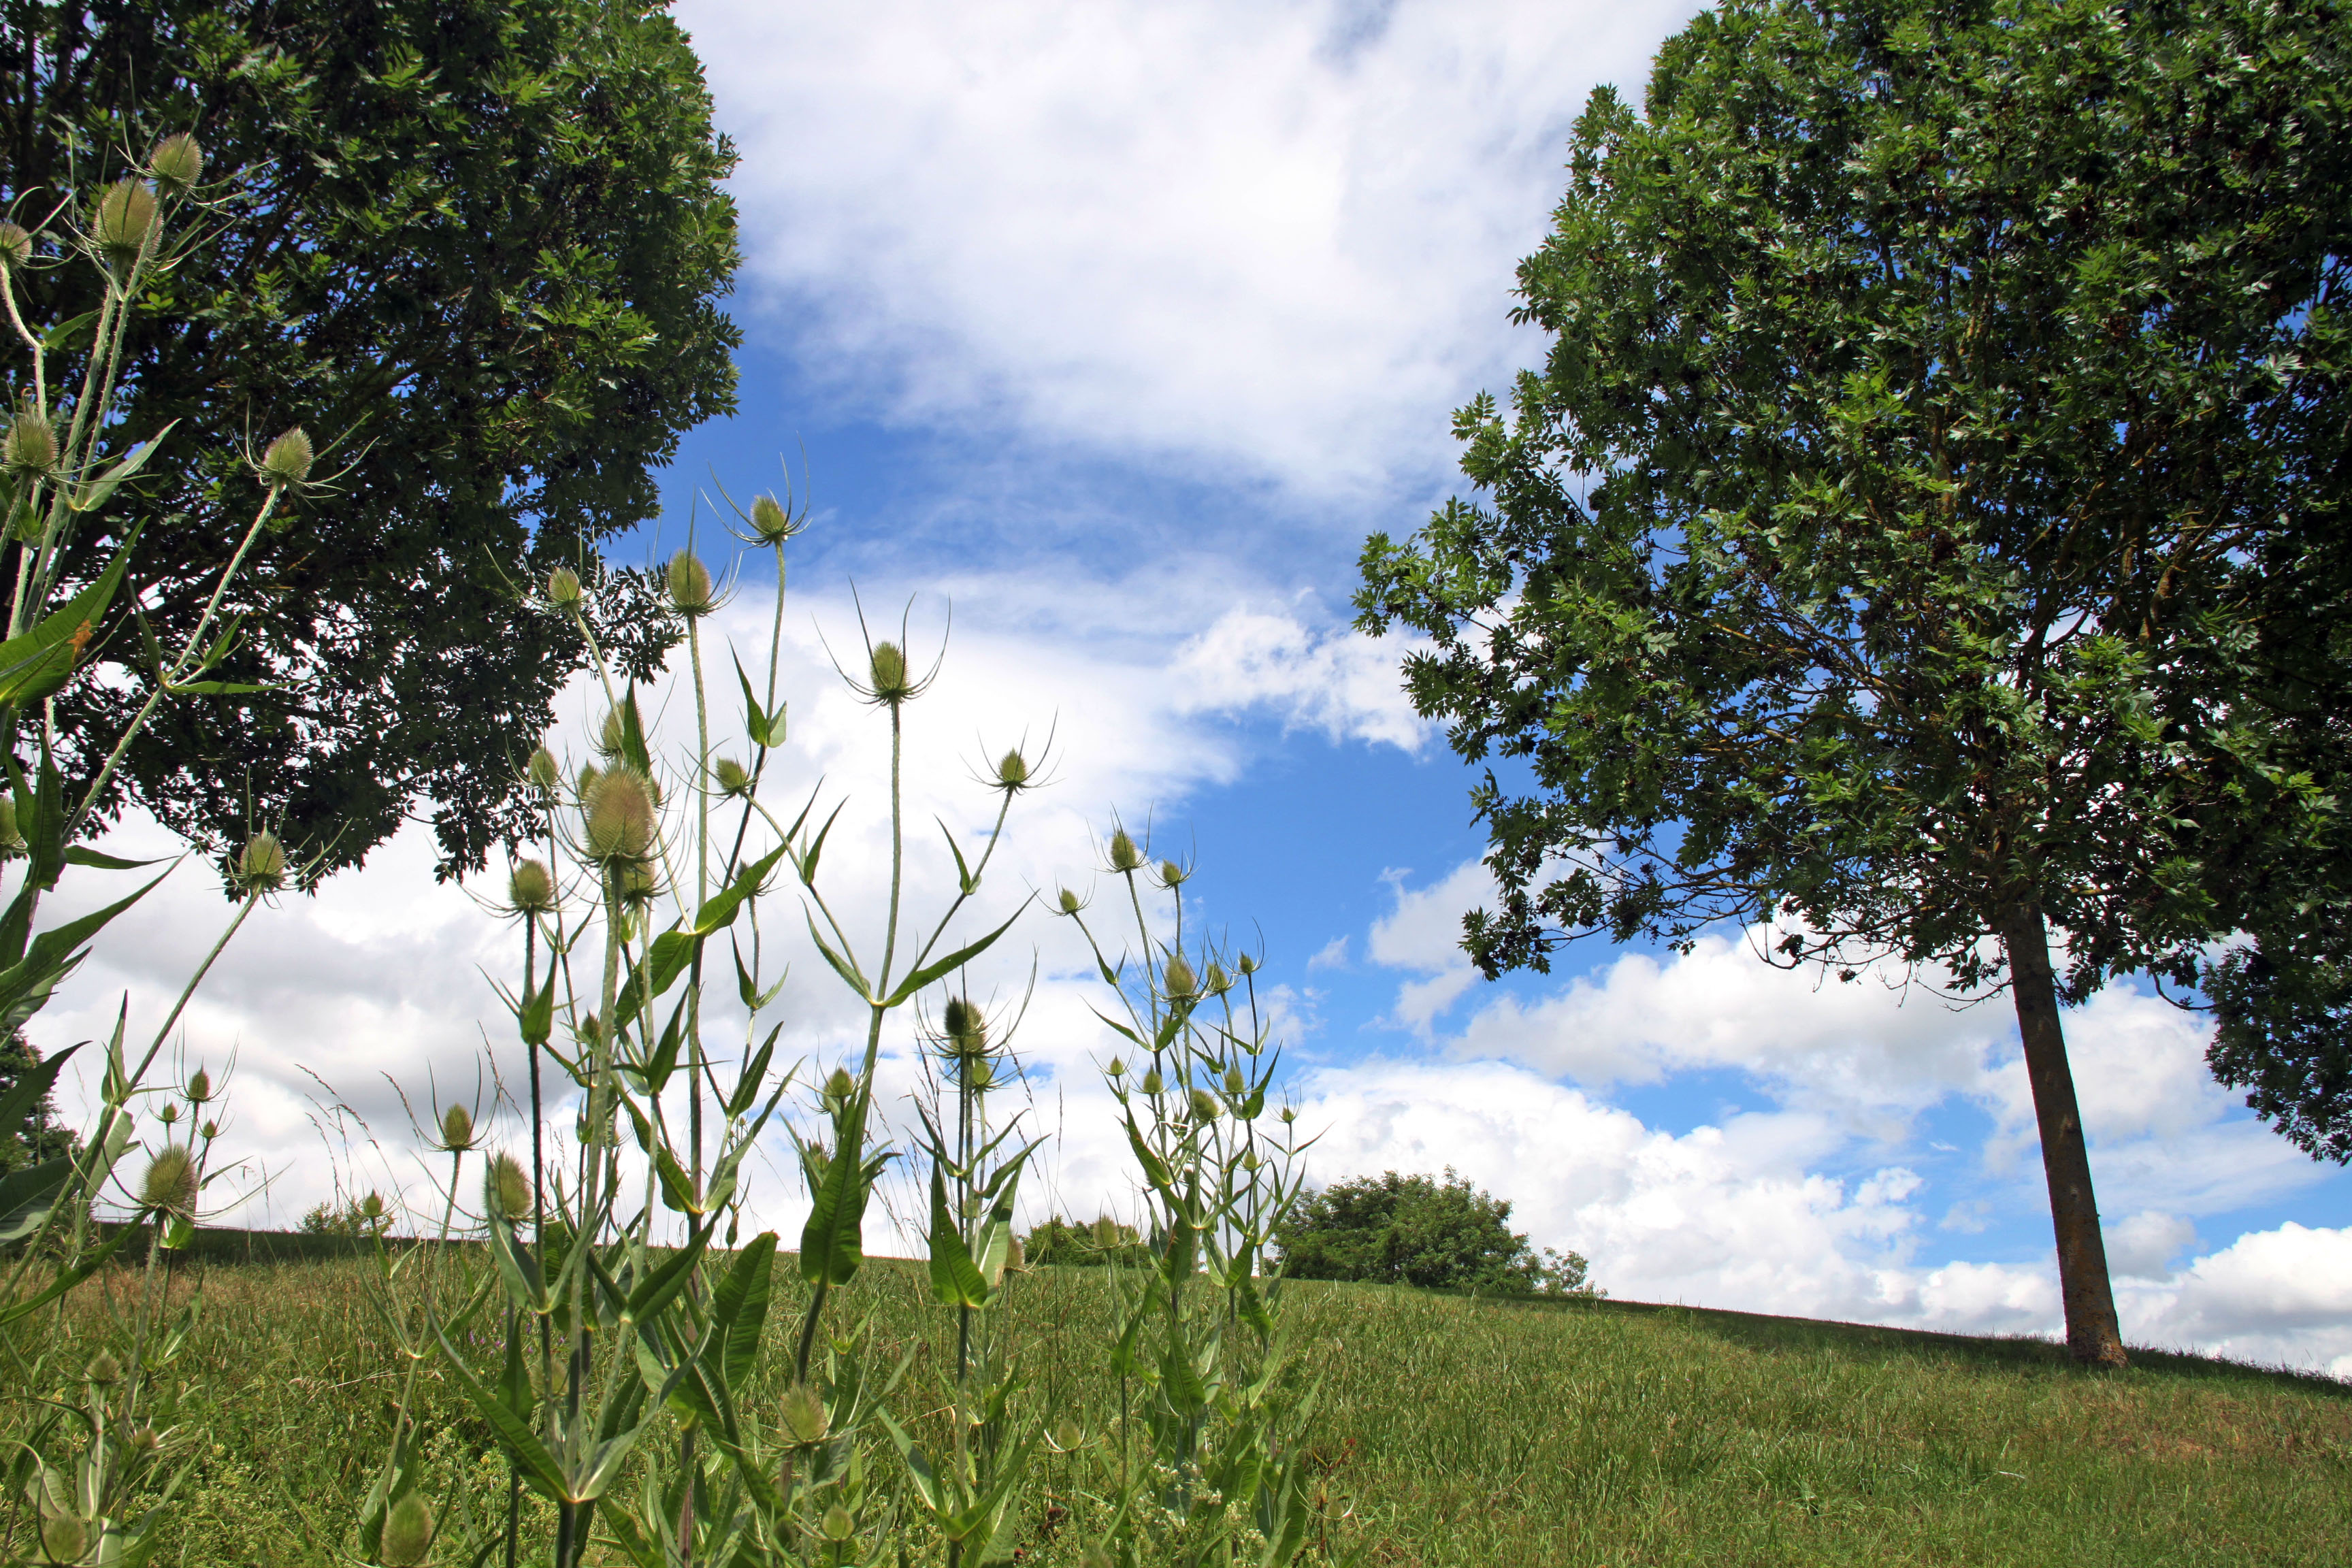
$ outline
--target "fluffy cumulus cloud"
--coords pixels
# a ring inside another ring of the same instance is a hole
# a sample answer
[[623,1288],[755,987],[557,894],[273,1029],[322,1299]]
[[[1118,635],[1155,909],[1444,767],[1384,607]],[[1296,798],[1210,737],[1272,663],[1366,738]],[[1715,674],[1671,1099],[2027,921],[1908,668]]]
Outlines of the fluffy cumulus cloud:
[[1654,46],[1696,6],[1364,0],[1113,7],[1055,0],[966,9],[887,0],[852,10],[771,0],[684,0],[677,12],[702,50],[719,115],[744,154],[737,180],[754,289],[812,372],[898,417],[1004,428],[1136,459],[1202,458],[1305,495],[1361,497],[1396,475],[1425,479],[1446,461],[1443,411],[1505,373],[1518,353],[1504,320],[1511,266],[1538,241],[1559,189],[1568,125],[1597,81],[1642,82]]

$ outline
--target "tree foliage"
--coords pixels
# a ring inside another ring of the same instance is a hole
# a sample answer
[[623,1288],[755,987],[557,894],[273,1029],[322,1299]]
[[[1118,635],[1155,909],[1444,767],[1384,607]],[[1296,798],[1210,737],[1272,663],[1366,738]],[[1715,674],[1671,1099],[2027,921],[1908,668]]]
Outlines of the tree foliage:
[[1411,1285],[1429,1289],[1465,1289],[1490,1295],[1549,1296],[1588,1293],[1586,1259],[1576,1254],[1531,1247],[1526,1236],[1507,1228],[1512,1204],[1475,1188],[1449,1167],[1442,1180],[1423,1174],[1402,1176],[1392,1171],[1334,1184],[1310,1194],[1278,1231],[1284,1273],[1292,1278]]
[[[2352,191],[2343,23],[2334,5],[1872,0],[1843,6],[1733,0],[1664,47],[1641,115],[1603,88],[1580,117],[1552,235],[1520,268],[1518,317],[1552,335],[1545,366],[1520,377],[1509,418],[1484,396],[1456,416],[1465,470],[1490,503],[1451,502],[1412,541],[1367,545],[1363,624],[1418,627],[1436,645],[1408,666],[1412,696],[1467,759],[1524,759],[1477,791],[1500,907],[1469,917],[1466,946],[1486,973],[1529,964],[1584,931],[1685,944],[1715,921],[1769,922],[1780,961],[1920,964],[1967,990],[2013,982],[2048,1153],[2082,1140],[2054,1009],[2126,971],[2193,984],[2210,939],[2264,900],[2262,868],[2290,849],[2321,859],[2336,833],[2330,793],[2278,714],[2313,629],[2275,617],[2272,568],[2342,535],[2341,476],[2352,453],[2343,307]],[[2107,1294],[2087,1173],[2052,1167],[2063,1275]],[[2059,972],[2045,983],[2048,926],[2063,932]]]
[[[200,133],[211,190],[238,198],[219,234],[147,281],[146,331],[123,368],[124,439],[172,432],[151,476],[134,578],[162,642],[193,621],[235,542],[219,519],[250,436],[299,425],[336,445],[319,464],[332,488],[292,514],[233,594],[242,639],[220,677],[285,687],[241,703],[176,704],[137,742],[111,810],[130,796],[200,841],[235,841],[257,816],[327,852],[320,869],[354,862],[415,809],[430,810],[446,872],[480,864],[488,846],[522,825],[512,786],[583,647],[570,624],[522,609],[517,590],[655,514],[653,477],[686,427],[732,406],[735,330],[717,308],[738,262],[732,206],[719,186],[734,156],[712,128],[698,61],[663,6],[642,0],[337,0],[300,6],[216,0],[102,0],[95,5],[12,5],[0,22],[0,190],[25,213],[46,213],[68,186],[87,192],[170,130]],[[120,679],[79,684],[59,720],[66,734],[115,733],[149,677],[135,641],[110,647]],[[632,578],[603,595],[622,661],[643,671],[671,637],[650,584]],[[87,267],[35,267],[25,278],[33,319],[65,321],[97,303]],[[88,574],[121,542],[100,530],[79,545]]]
[[[80,1142],[71,1128],[58,1121],[53,1094],[43,1095],[23,1111],[14,1125],[0,1125],[0,1175],[76,1152]],[[41,1063],[42,1056],[19,1029],[0,1040],[0,1100],[5,1100],[26,1075]]]

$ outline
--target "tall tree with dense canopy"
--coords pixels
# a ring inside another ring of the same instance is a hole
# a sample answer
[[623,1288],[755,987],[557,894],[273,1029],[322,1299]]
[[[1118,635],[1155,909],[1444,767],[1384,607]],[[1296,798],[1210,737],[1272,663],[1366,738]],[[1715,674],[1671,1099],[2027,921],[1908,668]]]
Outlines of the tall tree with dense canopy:
[[2339,8],[2295,0],[2112,5],[2086,0],[1730,0],[1664,47],[1641,114],[1601,89],[1575,127],[1569,188],[1546,244],[1520,266],[1518,318],[1551,334],[1544,367],[1519,378],[1509,418],[1483,395],[1455,419],[1484,504],[1453,501],[1408,542],[1367,544],[1361,623],[1420,628],[1435,645],[1408,665],[1411,695],[1466,759],[1517,758],[1477,789],[1499,904],[1465,919],[1466,948],[1490,976],[1588,931],[1685,945],[1716,921],[1766,922],[1780,963],[1907,963],[1965,992],[2006,984],[2013,999],[2041,1134],[2070,1347],[2086,1363],[2125,1361],[2060,1010],[2126,972],[2194,984],[2210,939],[2246,919],[2266,858],[2332,844],[2331,803],[2279,723],[2280,661],[2264,565],[2338,532],[2351,421],[2343,299],[2352,240],[2352,111]]
[[[518,592],[656,513],[652,469],[671,458],[681,431],[733,405],[735,329],[718,308],[738,262],[733,208],[719,186],[734,154],[714,130],[698,59],[660,0],[121,0],[48,5],[10,2],[0,14],[0,195],[29,216],[94,191],[170,131],[195,132],[211,193],[235,198],[219,235],[151,280],[150,331],[125,366],[122,445],[172,427],[163,459],[153,463],[132,578],[163,642],[193,620],[235,541],[215,504],[236,484],[247,443],[299,424],[326,445],[319,469],[344,471],[276,532],[236,589],[243,639],[220,678],[286,685],[271,697],[169,704],[137,745],[110,810],[133,799],[199,841],[236,842],[257,817],[325,856],[324,868],[355,862],[414,811],[431,813],[446,874],[472,867],[522,822],[514,784],[583,647],[567,622],[525,608]],[[118,679],[77,683],[58,717],[65,734],[114,734],[148,680],[134,647],[117,639]],[[602,595],[623,660],[642,672],[672,638],[648,582]],[[35,321],[65,321],[97,303],[88,267],[36,265],[25,278]],[[80,544],[88,574],[121,543],[101,528]]]

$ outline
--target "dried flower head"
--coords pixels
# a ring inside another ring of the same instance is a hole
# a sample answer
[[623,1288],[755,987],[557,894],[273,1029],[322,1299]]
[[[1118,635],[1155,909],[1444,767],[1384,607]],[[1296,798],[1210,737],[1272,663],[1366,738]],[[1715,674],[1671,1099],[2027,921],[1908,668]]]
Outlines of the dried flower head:
[[814,1388],[804,1383],[796,1383],[786,1391],[782,1399],[779,1413],[782,1426],[795,1445],[811,1446],[822,1441],[829,1429],[829,1415],[823,1398]]
[[550,750],[542,745],[535,750],[529,760],[526,770],[527,778],[533,786],[542,791],[552,791],[561,781],[560,763]]
[[24,228],[13,222],[0,222],[0,265],[23,266],[30,261],[32,254],[32,237]]
[[412,1490],[394,1503],[384,1520],[381,1539],[379,1556],[385,1568],[419,1568],[427,1562],[435,1533],[435,1520],[422,1494]]
[[59,447],[51,423],[28,405],[20,406],[5,438],[0,440],[0,466],[12,475],[40,477],[55,472],[59,463]]
[[795,520],[772,495],[763,494],[754,500],[751,511],[751,523],[761,540],[771,544],[781,543],[797,531]]
[[915,694],[905,654],[897,644],[886,641],[873,646],[869,655],[869,689],[874,700],[895,706],[911,699]]
[[509,873],[509,905],[515,912],[528,914],[547,913],[555,908],[555,892],[552,876],[548,867],[538,859],[526,859],[516,865]]
[[251,836],[240,854],[233,879],[237,889],[248,896],[277,890],[284,884],[288,859],[282,846],[272,833],[263,830]]
[[104,262],[119,270],[133,265],[143,252],[157,224],[158,209],[154,193],[142,182],[124,178],[101,195],[93,209],[89,224],[90,239]]
[[484,1179],[485,1205],[493,1217],[512,1220],[527,1216],[531,1212],[532,1190],[529,1176],[513,1155],[500,1152],[488,1162]]
[[1165,1081],[1158,1068],[1147,1070],[1141,1082],[1141,1089],[1147,1096],[1156,1096],[1163,1092],[1165,1086]]
[[158,185],[175,193],[184,193],[195,185],[201,177],[205,163],[205,155],[200,144],[190,133],[179,132],[166,137],[157,144],[151,155],[148,171]]
[[214,1092],[207,1070],[200,1067],[192,1075],[185,1088],[185,1097],[192,1104],[200,1106],[211,1100]]
[[982,1010],[967,999],[957,997],[947,1002],[942,1014],[942,1027],[951,1056],[967,1060],[980,1057],[987,1051],[986,1023]]
[[856,1080],[845,1067],[837,1067],[828,1078],[824,1087],[824,1095],[828,1100],[837,1103],[845,1103],[856,1088]]
[[1185,1001],[1195,998],[1200,991],[1198,980],[1189,963],[1181,953],[1171,953],[1167,957],[1162,973],[1162,982],[1165,994],[1171,1002]]
[[732,797],[747,796],[751,790],[753,781],[750,773],[743,764],[732,758],[721,757],[716,763],[713,770],[715,782],[723,795]]
[[550,604],[559,609],[570,609],[578,605],[582,598],[582,585],[578,574],[569,566],[558,566],[551,572],[547,584],[547,597]]
[[1066,887],[1059,890],[1057,902],[1060,912],[1066,915],[1076,915],[1084,906],[1082,900],[1074,890]]
[[1159,879],[1162,886],[1172,889],[1181,885],[1189,878],[1189,871],[1173,859],[1162,861],[1159,868]]
[[706,616],[715,607],[713,583],[709,570],[690,550],[680,550],[667,564],[667,586],[671,605],[682,615],[693,619]]
[[476,1131],[470,1110],[462,1104],[453,1103],[444,1111],[439,1127],[441,1145],[446,1151],[460,1152],[471,1149],[476,1142]]
[[139,1201],[143,1208],[184,1217],[193,1215],[197,1202],[199,1179],[194,1152],[186,1143],[173,1142],[163,1145],[150,1159],[139,1186]]
[[584,827],[584,847],[590,858],[602,862],[640,860],[651,850],[656,825],[655,801],[648,781],[632,768],[617,767],[596,777],[592,786],[583,790],[582,806]]
[[1027,787],[1031,781],[1031,770],[1028,762],[1017,747],[1007,751],[999,761],[996,770],[996,785],[1009,792],[1017,792]]
[[1217,1099],[1205,1089],[1194,1088],[1189,1095],[1190,1106],[1195,1120],[1205,1122],[1215,1120],[1223,1108]]
[[1110,867],[1114,872],[1124,874],[1134,871],[1142,865],[1142,855],[1129,834],[1123,828],[1115,831],[1109,842],[1108,854]]
[[314,454],[311,441],[304,430],[298,426],[286,431],[270,442],[257,466],[257,473],[265,486],[274,490],[302,484],[306,481],[313,465]]
[[121,1381],[122,1374],[121,1365],[110,1352],[101,1349],[86,1365],[84,1375],[88,1382],[101,1386],[110,1386]]

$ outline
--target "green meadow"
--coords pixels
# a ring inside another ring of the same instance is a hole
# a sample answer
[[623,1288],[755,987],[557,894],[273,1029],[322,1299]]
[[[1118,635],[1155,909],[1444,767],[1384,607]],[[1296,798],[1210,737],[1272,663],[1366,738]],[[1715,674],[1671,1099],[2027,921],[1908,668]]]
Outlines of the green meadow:
[[[2042,1342],[1975,1339],[1615,1301],[1517,1303],[1366,1286],[1292,1284],[1293,1352],[1320,1387],[1310,1462],[1323,1520],[1309,1561],[1437,1564],[2318,1564],[2352,1561],[2352,1388],[2326,1379],[2142,1351],[2126,1373],[2084,1373]],[[173,1284],[174,1297],[204,1296],[175,1401],[196,1460],[172,1510],[159,1563],[295,1564],[325,1559],[381,1463],[403,1372],[373,1301],[372,1261],[194,1265]],[[1023,1563],[1076,1563],[1097,1484],[1112,1466],[1120,1393],[1101,1364],[1108,1303],[1102,1269],[1047,1268],[1017,1278],[1006,1310],[1029,1381],[1021,1396],[1076,1445],[1040,1460],[1025,1484]],[[941,1422],[953,1344],[917,1265],[877,1260],[845,1290],[838,1322],[866,1321],[878,1363],[907,1367],[887,1407],[916,1430]],[[418,1369],[433,1494],[461,1515],[503,1514],[506,1470],[490,1436],[427,1361]],[[27,1394],[60,1394],[136,1280],[125,1273],[79,1290]],[[781,1268],[760,1375],[773,1396],[803,1287]],[[44,1406],[22,1396],[7,1403],[11,1437]],[[552,1516],[525,1497],[526,1542]],[[929,1560],[909,1530],[907,1562]]]

